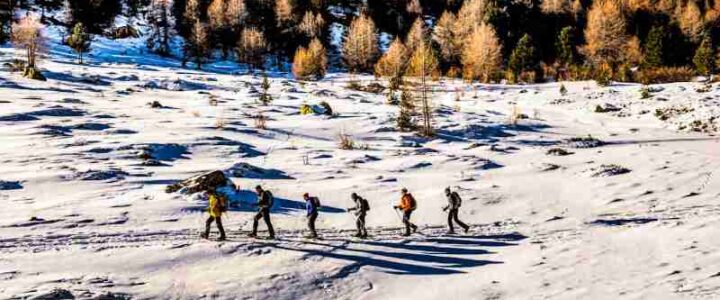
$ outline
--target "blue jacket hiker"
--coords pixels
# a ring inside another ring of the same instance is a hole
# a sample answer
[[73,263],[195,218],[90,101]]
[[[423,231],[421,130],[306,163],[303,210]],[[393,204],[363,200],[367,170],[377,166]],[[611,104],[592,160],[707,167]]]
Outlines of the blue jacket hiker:
[[315,222],[318,216],[318,210],[320,206],[320,202],[318,198],[314,196],[311,197],[308,193],[303,193],[303,197],[306,202],[306,206],[308,222],[308,227],[310,231],[310,237],[314,238],[318,237],[315,227]]

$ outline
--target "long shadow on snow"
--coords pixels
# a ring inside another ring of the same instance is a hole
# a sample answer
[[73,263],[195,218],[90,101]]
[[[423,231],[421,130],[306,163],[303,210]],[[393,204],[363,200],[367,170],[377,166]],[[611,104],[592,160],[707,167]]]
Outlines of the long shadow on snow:
[[438,138],[450,141],[458,141],[481,140],[489,142],[495,142],[502,138],[514,137],[520,132],[540,132],[545,129],[552,127],[545,124],[531,124],[519,125],[497,124],[493,124],[486,126],[472,124],[463,129],[447,130],[449,129],[438,129],[436,133]]
[[[359,254],[351,254],[331,252],[319,250],[290,248],[278,245],[274,247],[291,251],[304,252],[308,256],[319,256],[345,260],[353,263],[341,269],[341,273],[347,268],[355,270],[363,266],[371,266],[376,267],[389,274],[404,275],[444,275],[466,273],[462,268],[469,268],[482,266],[490,264],[500,264],[504,262],[449,256],[447,255],[481,255],[494,253],[483,249],[448,247],[429,245],[418,245],[406,243],[380,242],[361,242],[361,244],[379,247],[388,247],[394,249],[390,251],[385,251],[370,249],[360,249],[345,247],[333,250],[339,252],[354,252]],[[328,245],[315,242],[306,242],[322,246]],[[402,260],[407,262],[398,262]]]

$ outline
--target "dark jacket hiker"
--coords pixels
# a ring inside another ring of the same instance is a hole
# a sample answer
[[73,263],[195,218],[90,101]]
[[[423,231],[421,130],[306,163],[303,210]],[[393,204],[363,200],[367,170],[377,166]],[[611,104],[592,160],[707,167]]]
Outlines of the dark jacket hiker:
[[270,239],[271,238],[275,238],[275,234],[270,218],[270,208],[272,207],[274,199],[272,193],[263,189],[260,185],[256,186],[256,190],[258,197],[258,203],[257,201],[258,210],[257,214],[253,217],[253,232],[248,236],[253,237],[257,236],[257,231],[259,220],[263,219],[268,229]]
[[346,210],[350,211],[355,211],[356,219],[357,232],[355,236],[362,238],[367,238],[367,230],[365,225],[365,221],[367,213],[370,209],[368,201],[355,193],[352,193],[351,197],[354,202],[355,206]]
[[459,209],[462,203],[462,200],[458,193],[453,191],[448,187],[444,190],[448,201],[448,205],[442,209],[445,211],[449,211],[448,215],[448,219],[449,233],[454,233],[453,221],[459,225],[467,233],[469,229],[469,226],[459,220],[458,213],[459,213]]

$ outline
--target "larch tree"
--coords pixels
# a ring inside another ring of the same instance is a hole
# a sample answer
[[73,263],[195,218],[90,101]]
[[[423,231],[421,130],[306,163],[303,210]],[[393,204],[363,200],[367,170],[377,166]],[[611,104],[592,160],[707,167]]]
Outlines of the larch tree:
[[457,18],[455,14],[449,11],[445,11],[442,15],[433,29],[432,39],[438,44],[441,58],[446,62],[453,64],[459,62],[460,52],[461,54],[462,38],[457,35]]
[[463,4],[457,14],[457,22],[456,29],[458,38],[463,41],[472,34],[475,29],[485,23],[485,15],[488,5],[487,0],[468,0],[463,2]]
[[413,51],[419,47],[423,44],[427,42],[427,30],[423,21],[421,18],[416,18],[409,31],[407,34],[405,41],[405,46],[411,51]]
[[623,56],[623,50],[628,41],[628,37],[626,33],[626,19],[623,13],[621,5],[618,0],[601,0],[595,2],[588,13],[587,26],[585,32],[586,45],[583,48],[587,57],[597,66],[607,63],[612,67],[616,66],[621,60]]
[[342,55],[345,63],[351,72],[372,70],[373,65],[379,54],[377,30],[374,23],[371,18],[363,14],[353,20],[344,41],[342,48]]
[[66,40],[66,44],[72,48],[78,55],[79,64],[83,64],[83,53],[90,51],[91,37],[84,25],[81,23],[77,23],[73,28],[71,34]]
[[201,69],[205,61],[210,55],[212,49],[209,45],[209,41],[208,26],[204,23],[198,20],[197,19],[191,30],[190,36],[186,39],[184,47],[185,58],[194,61],[197,69]]
[[540,6],[541,11],[546,14],[567,14],[573,11],[573,4],[571,0],[543,0]]
[[262,68],[264,64],[264,55],[267,50],[267,43],[263,33],[256,28],[250,27],[242,30],[236,49],[237,53],[238,61],[242,63],[246,63],[250,68],[251,71],[257,68]]
[[483,23],[482,25],[476,28],[470,36],[466,39],[462,53],[463,77],[470,81],[478,79],[484,82],[489,82],[500,69],[502,62],[502,47],[495,31],[491,25]]
[[394,77],[403,73],[407,64],[407,49],[399,38],[396,38],[390,45],[388,49],[378,61],[378,62],[375,66],[375,75],[381,77]]
[[407,13],[413,16],[418,16],[422,15],[423,10],[421,4],[419,0],[409,0],[406,6],[406,9]]
[[279,27],[284,28],[291,27],[291,24],[294,23],[294,17],[293,12],[294,6],[291,0],[276,0],[274,8],[276,17],[276,21]]
[[320,37],[323,29],[325,25],[325,21],[320,13],[314,13],[311,11],[307,11],[304,16],[302,20],[298,26],[298,31],[302,33],[306,36],[310,38]]
[[682,9],[677,17],[679,24],[681,30],[691,41],[696,42],[700,41],[703,37],[703,33],[705,29],[705,25],[702,13],[698,5],[693,1],[688,1],[685,7]]
[[37,17],[33,14],[29,14],[24,17],[12,25],[12,42],[14,46],[25,51],[27,60],[25,68],[23,72],[23,76],[33,79],[37,79],[44,80],[44,78],[37,68],[37,55],[41,52],[45,39],[43,32],[44,27]]
[[318,80],[324,77],[327,69],[327,57],[325,48],[322,44],[319,39],[315,38],[309,44],[308,48],[302,47],[298,48],[293,59],[292,72],[295,77],[300,80]]
[[439,64],[436,53],[428,42],[422,44],[414,51],[409,63],[406,73],[409,76],[414,76],[420,78],[420,95],[419,99],[421,104],[423,124],[420,129],[420,134],[427,137],[430,137],[434,135],[434,130],[432,124],[432,110],[430,100],[428,96],[428,85],[427,83],[430,79],[439,77]]

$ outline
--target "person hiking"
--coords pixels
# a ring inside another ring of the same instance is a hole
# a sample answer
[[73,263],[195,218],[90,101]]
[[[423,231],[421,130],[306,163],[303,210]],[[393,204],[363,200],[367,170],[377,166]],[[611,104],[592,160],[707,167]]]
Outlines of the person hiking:
[[412,230],[413,233],[417,231],[417,226],[409,221],[410,220],[412,213],[417,207],[416,201],[406,188],[401,189],[401,195],[402,193],[400,204],[394,207],[395,209],[399,209],[403,211],[403,217],[402,221],[405,226],[405,232],[402,236],[409,236]]
[[256,237],[257,233],[258,223],[261,218],[263,219],[268,229],[270,239],[274,239],[275,235],[273,227],[271,223],[270,216],[270,209],[273,203],[273,196],[271,192],[263,189],[259,184],[255,189],[257,193],[258,200],[257,202],[258,210],[257,214],[253,217],[253,229],[252,233],[247,236],[252,237]]
[[351,197],[354,202],[355,206],[347,209],[348,212],[355,211],[357,231],[355,237],[363,238],[367,238],[367,230],[365,226],[365,221],[367,213],[370,209],[368,201],[355,193],[352,193]]
[[320,202],[318,198],[314,196],[312,197],[307,193],[303,193],[303,197],[306,202],[307,215],[308,221],[308,227],[311,233],[310,238],[318,238],[318,236],[315,227],[315,222],[318,216],[318,210],[320,206]]
[[463,229],[466,234],[469,230],[469,226],[459,220],[458,213],[462,202],[461,198],[457,192],[451,191],[450,187],[445,188],[445,194],[448,201],[448,205],[443,208],[443,211],[448,211],[448,223],[449,229],[448,234],[455,234],[453,223],[453,221],[463,228]]
[[218,241],[226,240],[226,235],[222,223],[221,214],[227,211],[227,198],[223,195],[217,192],[215,188],[211,186],[206,192],[208,199],[208,206],[207,210],[210,215],[206,221],[205,232],[201,234],[201,238],[207,239],[209,238],[210,228],[213,221],[215,222],[220,234]]

